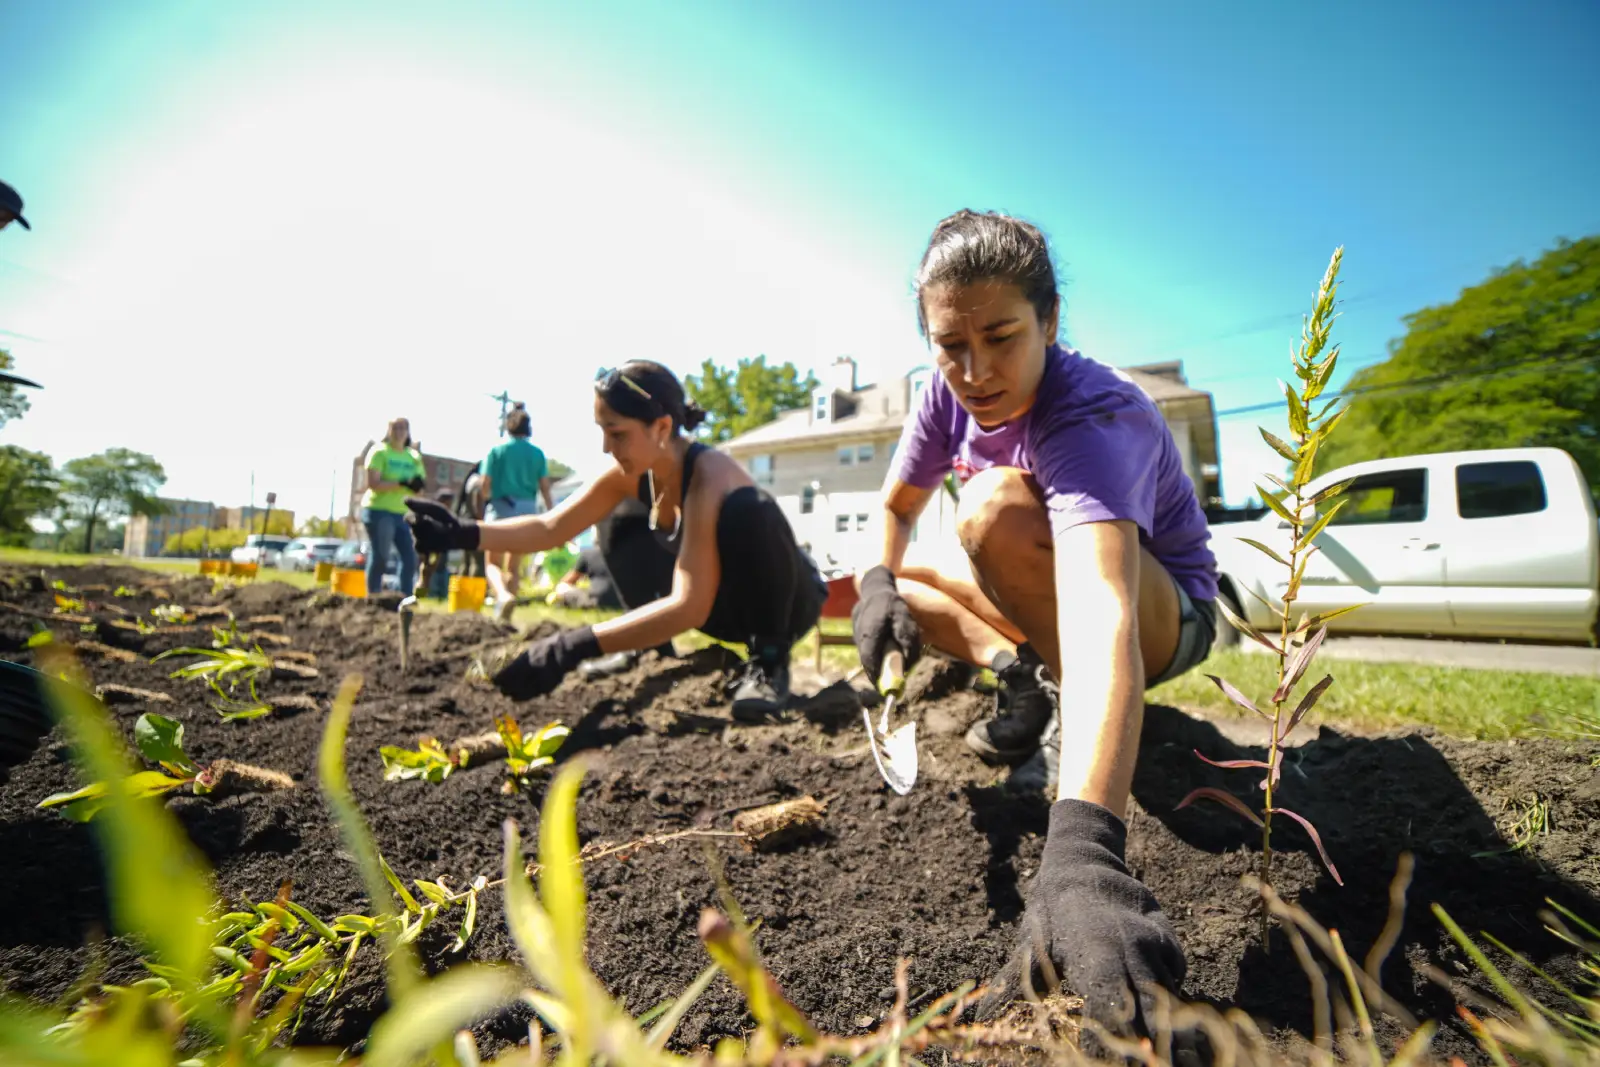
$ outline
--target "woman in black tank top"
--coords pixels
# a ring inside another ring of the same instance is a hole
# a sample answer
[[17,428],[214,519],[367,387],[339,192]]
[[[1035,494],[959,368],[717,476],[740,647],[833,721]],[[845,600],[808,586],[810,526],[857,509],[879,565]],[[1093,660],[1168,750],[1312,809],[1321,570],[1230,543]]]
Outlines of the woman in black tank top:
[[459,520],[442,508],[417,498],[408,501],[418,545],[528,553],[556,548],[595,526],[602,554],[627,612],[616,619],[556,634],[529,647],[494,676],[495,685],[517,700],[549,693],[575,666],[605,655],[654,648],[691,629],[749,649],[747,662],[733,692],[733,715],[742,721],[758,721],[776,713],[788,699],[788,659],[792,645],[816,624],[827,588],[777,505],[732,458],[685,436],[704,418],[704,412],[685,398],[681,384],[668,369],[650,361],[632,361],[601,375],[595,386],[595,417],[615,465],[549,513],[480,524]]

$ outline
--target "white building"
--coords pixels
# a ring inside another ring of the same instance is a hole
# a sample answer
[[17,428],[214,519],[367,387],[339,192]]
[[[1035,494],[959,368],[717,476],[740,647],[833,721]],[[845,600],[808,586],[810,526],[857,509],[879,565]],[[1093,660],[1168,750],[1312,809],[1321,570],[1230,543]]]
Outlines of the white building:
[[[881,549],[881,492],[904,421],[934,371],[925,366],[883,384],[859,385],[855,360],[841,356],[814,393],[809,408],[784,412],[776,419],[719,446],[739,460],[780,505],[800,541],[823,567],[833,561],[849,570],[872,563]],[[1157,403],[1167,421],[1202,506],[1220,499],[1216,422],[1211,394],[1188,387],[1179,361],[1122,370]],[[953,537],[953,500],[945,493],[933,497],[912,538]]]

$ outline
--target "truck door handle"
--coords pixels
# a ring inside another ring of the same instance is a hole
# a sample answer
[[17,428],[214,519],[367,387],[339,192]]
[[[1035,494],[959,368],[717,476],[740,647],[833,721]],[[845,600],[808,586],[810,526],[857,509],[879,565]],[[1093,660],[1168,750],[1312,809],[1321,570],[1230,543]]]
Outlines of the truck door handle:
[[1437,542],[1428,542],[1419,537],[1414,537],[1406,540],[1401,544],[1401,548],[1427,551],[1440,549],[1441,545]]

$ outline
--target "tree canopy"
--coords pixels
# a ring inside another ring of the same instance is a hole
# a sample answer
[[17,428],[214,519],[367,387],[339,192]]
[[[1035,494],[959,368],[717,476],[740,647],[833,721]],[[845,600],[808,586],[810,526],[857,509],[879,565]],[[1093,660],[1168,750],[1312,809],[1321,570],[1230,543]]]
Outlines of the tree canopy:
[[12,445],[0,446],[0,543],[19,546],[31,543],[34,533],[30,520],[36,516],[54,511],[60,503],[60,482],[49,456]]
[[700,374],[685,377],[685,387],[689,397],[707,412],[707,418],[697,432],[699,438],[712,442],[723,442],[771,421],[782,411],[806,407],[818,381],[809,371],[803,379],[792,363],[769,365],[762,354],[752,359],[741,359],[736,368],[721,368],[708,359],[703,362]]
[[[4,426],[9,421],[20,418],[29,410],[30,402],[25,392],[25,387],[12,382],[0,382],[0,426]],[[0,371],[10,371],[14,365],[14,359],[8,350],[0,348]]]
[[95,526],[102,518],[135,514],[158,514],[160,506],[155,494],[166,478],[163,466],[150,455],[119,447],[109,449],[101,453],[68,461],[62,468],[62,492],[77,517],[81,517],[85,528],[84,543],[87,552],[94,543]]
[[1349,415],[1320,452],[1319,467],[1324,470],[1375,457],[1499,447],[1554,446],[1572,453],[1593,488],[1600,488],[1600,259],[1600,235],[1574,241],[1563,240],[1531,264],[1519,261],[1465,291],[1452,303],[1423,309],[1404,318],[1407,334],[1390,344],[1386,361],[1353,374],[1343,393],[1350,397]]

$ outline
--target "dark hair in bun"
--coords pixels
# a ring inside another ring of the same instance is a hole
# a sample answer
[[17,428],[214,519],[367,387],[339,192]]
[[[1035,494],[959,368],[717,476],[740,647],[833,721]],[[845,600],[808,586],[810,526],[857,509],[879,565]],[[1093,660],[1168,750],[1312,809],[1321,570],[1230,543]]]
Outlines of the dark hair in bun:
[[943,283],[965,286],[984,280],[999,280],[1016,285],[1032,305],[1041,324],[1060,307],[1058,283],[1047,242],[1041,231],[1030,222],[1000,213],[962,210],[938,222],[923,256],[915,281],[919,330],[926,336],[928,330],[923,296],[929,287]]
[[649,422],[664,416],[671,417],[675,432],[692,431],[704,421],[707,413],[693,401],[687,398],[681,383],[671,371],[656,362],[645,360],[629,360],[611,372],[603,372],[596,384],[596,391],[614,411],[623,416]]

